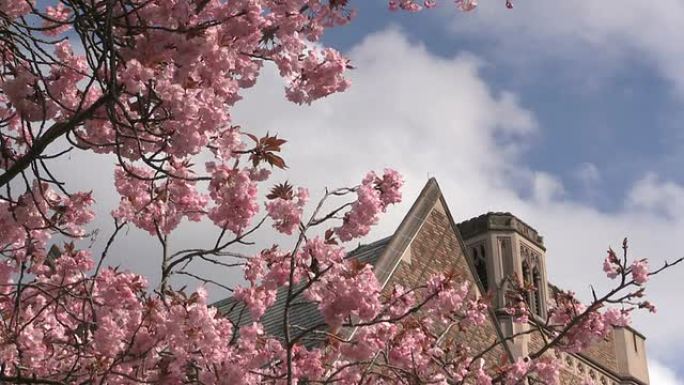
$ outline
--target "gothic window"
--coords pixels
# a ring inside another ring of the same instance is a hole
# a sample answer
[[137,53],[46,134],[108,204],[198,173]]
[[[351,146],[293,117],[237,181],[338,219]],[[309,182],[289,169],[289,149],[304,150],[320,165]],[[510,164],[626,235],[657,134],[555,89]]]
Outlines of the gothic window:
[[[522,266],[522,270],[523,286],[526,288],[530,285],[531,281],[531,277],[530,272],[529,265],[527,261],[523,261]],[[533,299],[529,292],[527,292],[526,297],[526,301],[531,310],[533,307]]]
[[533,274],[532,276],[534,288],[533,296],[534,298],[534,306],[531,310],[537,315],[542,316],[542,304],[544,303],[542,299],[542,280],[541,275],[536,265],[533,270]]
[[486,292],[488,289],[488,279],[486,263],[486,259],[485,246],[482,244],[478,246],[472,248],[472,253],[474,266],[477,274]]
[[542,262],[541,256],[525,245],[521,245],[522,273],[524,286],[530,289],[526,296],[526,300],[528,304],[531,313],[543,318],[545,311],[545,304],[544,295],[545,291],[543,278],[540,265]]

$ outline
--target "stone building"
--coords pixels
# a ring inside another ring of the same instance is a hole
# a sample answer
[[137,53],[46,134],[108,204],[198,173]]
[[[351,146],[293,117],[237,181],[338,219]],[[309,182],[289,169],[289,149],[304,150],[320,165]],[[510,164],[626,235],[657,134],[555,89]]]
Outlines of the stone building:
[[[525,330],[530,326],[513,322],[511,317],[502,310],[504,305],[507,277],[515,275],[522,281],[533,284],[537,289],[527,300],[535,316],[544,318],[555,287],[548,283],[546,249],[541,235],[532,227],[510,213],[489,213],[459,223],[455,222],[435,179],[430,179],[393,235],[370,244],[361,246],[349,253],[350,258],[373,264],[375,273],[383,287],[388,288],[398,283],[406,287],[416,286],[436,272],[453,271],[458,279],[467,280],[482,293],[488,292],[493,294],[490,322],[456,338],[464,341],[476,351],[485,349],[495,338],[503,338]],[[649,385],[644,336],[631,328],[618,328],[607,338],[580,354],[558,354],[562,362],[561,385],[578,385],[588,378],[598,385]],[[510,343],[490,353],[493,358],[506,355],[513,361],[542,345],[542,335],[531,333],[517,337]],[[322,319],[314,304],[301,303],[290,315],[291,322],[304,330],[320,323]],[[285,296],[279,295],[277,301],[266,313],[262,320],[266,332],[277,335],[282,326],[282,313]],[[240,324],[251,322],[246,311],[231,298],[215,304]],[[313,344],[321,341],[308,341]]]

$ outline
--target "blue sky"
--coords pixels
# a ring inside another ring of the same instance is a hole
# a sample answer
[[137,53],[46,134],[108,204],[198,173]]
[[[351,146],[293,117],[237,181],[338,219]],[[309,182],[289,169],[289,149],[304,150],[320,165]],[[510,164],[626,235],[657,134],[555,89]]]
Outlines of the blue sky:
[[[566,53],[549,54],[554,48],[541,44],[504,58],[495,50],[510,40],[513,46],[525,45],[526,34],[512,34],[505,36],[487,31],[456,34],[450,28],[451,23],[471,22],[473,18],[486,25],[488,17],[478,14],[483,7],[501,9],[487,10],[508,18],[525,19],[529,4],[517,4],[512,11],[495,2],[488,2],[472,13],[460,13],[453,10],[449,2],[442,2],[440,9],[414,14],[388,11],[383,0],[356,3],[357,17],[350,26],[335,30],[326,36],[326,43],[344,50],[351,48],[370,33],[396,26],[407,32],[412,43],[424,45],[432,54],[447,57],[467,51],[487,62],[479,73],[494,90],[513,91],[520,98],[520,104],[533,111],[542,129],[524,156],[525,163],[536,169],[547,171],[561,177],[570,199],[589,201],[598,208],[609,211],[618,209],[622,201],[614,197],[619,196],[644,173],[656,170],[660,176],[684,183],[680,151],[684,142],[682,100],[676,93],[675,87],[644,57],[637,52],[616,57],[609,47],[594,46],[580,42],[574,51],[585,55]],[[601,175],[600,191],[587,191],[586,183],[577,176],[578,170],[588,163],[594,165]],[[563,18],[561,13],[549,17]],[[527,61],[526,56],[537,57]],[[616,13],[620,6],[615,2]]]

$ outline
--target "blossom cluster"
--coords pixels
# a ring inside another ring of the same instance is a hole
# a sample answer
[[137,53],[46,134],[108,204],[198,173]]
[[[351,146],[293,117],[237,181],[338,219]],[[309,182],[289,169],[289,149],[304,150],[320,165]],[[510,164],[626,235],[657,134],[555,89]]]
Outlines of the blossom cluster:
[[334,230],[342,241],[346,241],[367,235],[371,227],[376,224],[380,213],[385,212],[388,205],[399,202],[401,199],[400,189],[403,184],[403,179],[399,173],[391,169],[386,169],[381,177],[378,176],[373,172],[368,173],[357,190],[357,199],[352,205],[350,210],[345,214],[342,225]]
[[274,221],[273,227],[280,232],[285,234],[290,235],[296,230],[300,222],[304,208],[309,199],[309,193],[307,189],[299,187],[297,195],[280,197],[275,198],[265,204],[268,214]]
[[39,265],[46,256],[46,246],[56,227],[64,235],[78,237],[85,235],[85,226],[95,217],[91,206],[94,202],[91,193],[77,193],[69,195],[61,195],[46,183],[36,182],[31,185],[31,189],[19,196],[16,202],[0,201],[0,246],[5,256],[11,258],[14,262],[32,259]]
[[209,185],[210,197],[215,205],[209,210],[208,217],[218,226],[229,230],[237,234],[241,233],[250,223],[252,219],[259,209],[257,198],[258,189],[255,181],[253,181],[248,170],[232,168],[225,164],[217,164],[209,163],[207,169],[212,175]]
[[[401,10],[411,12],[418,12],[426,8],[426,9],[435,8],[438,4],[438,0],[425,0],[421,2],[414,0],[389,0],[389,9],[394,11]],[[478,5],[478,0],[455,0],[454,2],[456,6],[460,11],[467,12],[474,10]]]
[[[20,376],[22,372],[29,371],[34,378],[49,378],[58,374],[68,373],[74,382],[100,381],[106,378],[108,383],[131,384],[143,382],[180,383],[189,377],[188,365],[195,365],[197,377],[208,383],[216,383],[217,376],[225,376],[228,384],[258,365],[250,354],[240,354],[251,349],[249,332],[246,327],[241,342],[236,347],[225,344],[233,336],[233,327],[227,319],[217,317],[216,309],[207,305],[205,292],[200,290],[188,297],[176,295],[163,301],[147,294],[147,281],[141,276],[111,268],[104,269],[96,278],[87,274],[95,265],[89,253],[67,246],[53,264],[36,270],[35,280],[21,291],[21,302],[0,301],[0,311],[5,319],[12,320],[3,324],[3,334],[13,333],[13,337],[0,345],[0,354],[5,362],[12,363],[4,368],[4,376]],[[8,283],[6,274],[0,274],[4,288]],[[66,282],[69,288],[68,294],[62,293]],[[82,301],[86,296],[92,299],[88,304]]]
[[182,217],[194,221],[198,221],[202,218],[207,202],[207,197],[196,190],[193,172],[184,164],[172,161],[168,171],[174,177],[166,177],[156,180],[154,174],[146,169],[130,166],[126,170],[120,167],[115,171],[115,186],[121,197],[120,206],[111,214],[116,218],[129,221],[153,235],[157,233],[168,234],[180,224]]
[[559,345],[559,349],[570,352],[581,352],[597,342],[607,337],[614,327],[623,327],[629,325],[629,314],[631,310],[625,309],[611,308],[601,311],[594,305],[588,307],[577,300],[572,292],[561,292],[556,295],[555,306],[549,310],[549,320],[555,331],[566,330],[563,338]]

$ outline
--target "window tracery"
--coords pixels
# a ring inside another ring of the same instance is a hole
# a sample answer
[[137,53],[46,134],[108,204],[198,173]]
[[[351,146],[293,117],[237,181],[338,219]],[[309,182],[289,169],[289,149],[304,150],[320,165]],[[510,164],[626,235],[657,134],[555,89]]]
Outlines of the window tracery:
[[542,272],[542,260],[540,255],[529,247],[524,244],[520,246],[520,255],[522,262],[522,273],[523,283],[525,287],[533,288],[528,292],[526,297],[531,313],[541,317],[544,316],[546,304],[544,298],[544,282]]
[[471,254],[473,259],[473,263],[477,274],[483,286],[485,291],[489,290],[489,284],[487,270],[487,264],[486,259],[487,259],[485,246],[484,244],[480,244],[472,247]]

